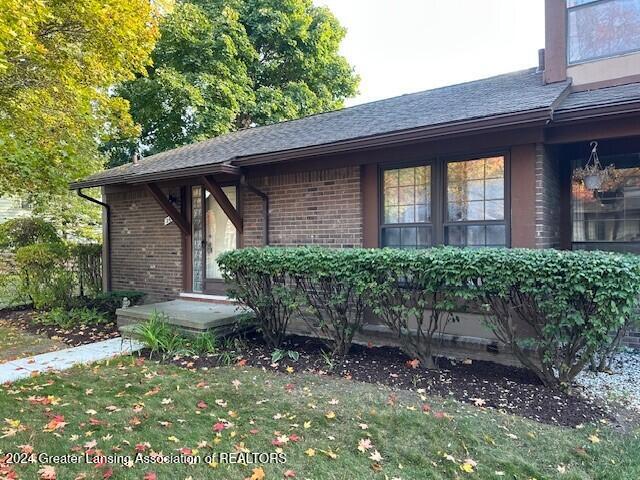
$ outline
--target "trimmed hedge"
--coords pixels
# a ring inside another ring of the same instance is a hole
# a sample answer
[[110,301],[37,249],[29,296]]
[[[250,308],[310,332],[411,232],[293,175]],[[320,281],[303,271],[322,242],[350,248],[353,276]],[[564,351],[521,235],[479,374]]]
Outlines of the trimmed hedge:
[[[461,249],[446,247],[417,251],[381,249],[267,248],[244,249],[225,253],[217,258],[226,278],[235,282],[236,297],[254,310],[264,331],[273,320],[285,329],[294,309],[306,316],[311,312],[321,336],[327,338],[335,356],[342,356],[347,352],[355,333],[362,325],[365,307],[372,308],[399,339],[403,349],[410,356],[420,358],[424,366],[433,367],[431,347],[434,335],[450,321],[456,321],[455,312],[469,302],[481,305],[486,313],[486,323],[501,341],[510,347],[523,364],[537,374],[546,385],[567,386],[575,376],[611,339],[610,334],[623,327],[635,309],[640,293],[640,259],[636,256],[599,252],[511,249]],[[290,302],[285,313],[273,313],[273,306],[285,298]]]
[[547,385],[567,387],[576,375],[607,345],[615,339],[611,335],[623,328],[635,311],[640,293],[640,257],[604,252],[508,249],[481,249],[473,253],[469,276],[487,308],[489,325],[501,341],[511,347],[515,355]]
[[287,261],[289,257],[284,249],[264,249],[248,248],[224,253],[218,257],[217,261],[223,271],[224,277],[231,286],[228,290],[228,295],[247,305],[254,313],[260,330],[266,343],[272,348],[278,349],[285,337],[290,318],[299,310],[301,297],[296,289],[291,287],[287,284],[290,267]]

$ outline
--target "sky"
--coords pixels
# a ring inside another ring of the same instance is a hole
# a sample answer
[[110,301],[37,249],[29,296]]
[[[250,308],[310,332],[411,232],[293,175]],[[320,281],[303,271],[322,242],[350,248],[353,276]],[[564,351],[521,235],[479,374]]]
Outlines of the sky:
[[347,106],[481,78],[536,66],[538,62],[538,49],[544,48],[544,0],[314,0],[314,4],[328,6],[348,31],[340,50],[361,77],[360,92],[356,97],[346,101]]

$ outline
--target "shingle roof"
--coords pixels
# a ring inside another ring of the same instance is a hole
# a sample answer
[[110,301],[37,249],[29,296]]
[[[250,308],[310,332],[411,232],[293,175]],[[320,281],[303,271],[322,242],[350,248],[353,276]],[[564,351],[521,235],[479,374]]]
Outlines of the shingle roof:
[[561,103],[556,109],[556,112],[560,114],[565,112],[585,108],[591,108],[603,106],[608,106],[635,101],[640,101],[640,83],[631,83],[633,84],[622,85],[570,93]]
[[444,125],[465,121],[551,108],[554,103],[568,86],[567,82],[543,85],[542,74],[533,69],[529,69],[475,81],[414,93],[285,122],[234,132],[144,158],[137,166],[128,164],[98,173],[72,186],[77,187],[115,183],[123,179],[134,180],[139,176],[173,171],[186,168],[224,163],[238,158],[328,144],[424,127]]

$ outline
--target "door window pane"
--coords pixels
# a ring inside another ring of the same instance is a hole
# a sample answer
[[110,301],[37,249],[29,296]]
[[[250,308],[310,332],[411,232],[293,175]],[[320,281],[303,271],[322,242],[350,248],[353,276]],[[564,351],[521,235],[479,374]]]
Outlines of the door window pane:
[[192,189],[192,202],[191,200],[192,210],[191,220],[192,226],[192,288],[194,292],[203,292],[204,270],[203,268],[204,264],[203,233],[202,187],[195,185]]
[[[217,256],[226,251],[232,250],[236,248],[236,228],[228,218],[215,199],[207,190],[205,194],[206,214],[205,218],[206,230],[206,277],[212,279],[221,279],[222,276],[216,261]],[[236,206],[236,186],[223,187],[223,191],[227,196],[234,207]]]

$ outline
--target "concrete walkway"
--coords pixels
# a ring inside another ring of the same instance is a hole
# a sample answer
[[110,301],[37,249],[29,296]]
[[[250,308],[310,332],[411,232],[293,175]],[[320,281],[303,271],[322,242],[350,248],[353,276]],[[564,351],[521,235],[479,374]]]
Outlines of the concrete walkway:
[[35,372],[42,373],[68,369],[78,364],[87,363],[103,360],[137,351],[144,347],[141,343],[127,339],[123,342],[120,337],[107,340],[33,356],[11,361],[0,365],[0,384],[30,377]]

